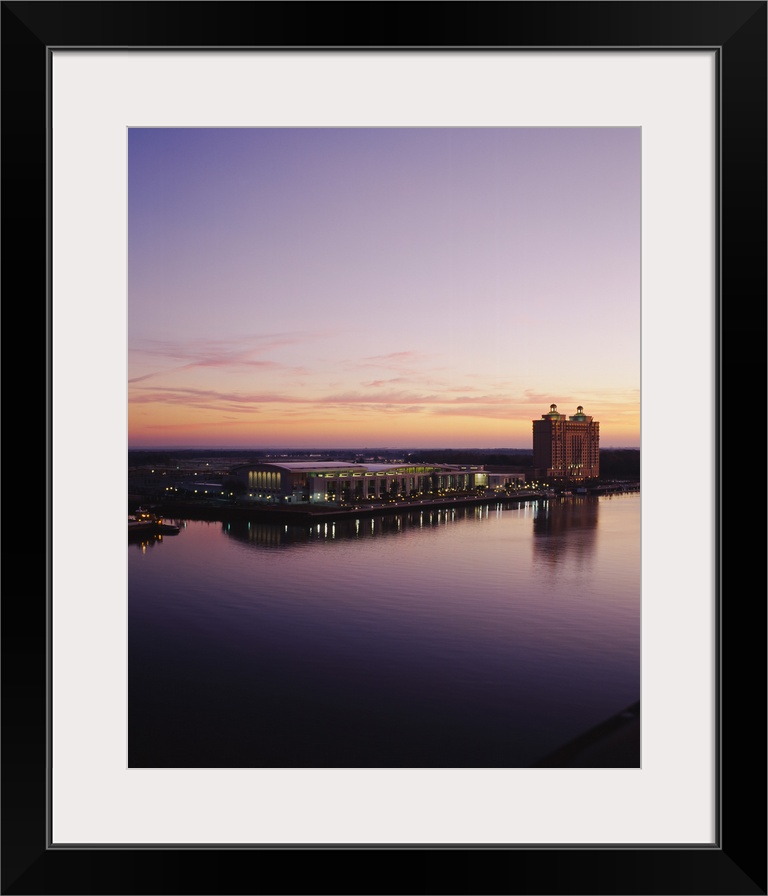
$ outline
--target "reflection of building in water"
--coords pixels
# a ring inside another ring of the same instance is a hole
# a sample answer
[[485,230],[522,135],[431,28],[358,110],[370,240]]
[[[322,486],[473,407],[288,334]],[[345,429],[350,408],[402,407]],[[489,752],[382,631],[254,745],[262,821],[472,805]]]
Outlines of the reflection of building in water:
[[129,546],[138,549],[141,553],[145,553],[148,549],[153,548],[156,544],[164,542],[162,534],[157,533],[145,534],[147,533],[128,539]]
[[535,479],[567,481],[576,482],[599,477],[599,423],[583,413],[583,407],[579,406],[575,415],[568,417],[557,412],[557,405],[551,404],[549,414],[542,415],[542,419],[533,421],[533,463]]
[[595,547],[597,536],[599,508],[599,498],[595,496],[576,496],[564,498],[557,498],[538,502],[533,519],[534,553],[544,559],[553,561],[561,558],[566,553],[587,555],[592,553]]
[[245,497],[258,502],[328,504],[334,505],[376,501],[387,502],[401,498],[452,493],[477,489],[502,490],[524,482],[524,474],[488,472],[481,467],[464,467],[456,465],[409,465],[332,462],[303,463],[299,462],[271,463],[243,464],[232,472],[245,490]]
[[464,520],[484,520],[504,512],[525,513],[526,517],[534,512],[535,502],[531,501],[511,506],[500,503],[475,506],[460,505],[441,508],[431,508],[329,521],[314,521],[302,524],[290,524],[254,521],[229,521],[221,524],[223,532],[234,539],[258,547],[270,547],[286,548],[314,541],[333,541],[358,540],[373,537],[392,536],[416,529],[436,529]]
[[222,524],[222,529],[225,534],[239,541],[262,547],[281,547],[296,544],[305,543],[308,539],[306,528],[294,525],[283,525],[269,522],[249,521],[227,521]]

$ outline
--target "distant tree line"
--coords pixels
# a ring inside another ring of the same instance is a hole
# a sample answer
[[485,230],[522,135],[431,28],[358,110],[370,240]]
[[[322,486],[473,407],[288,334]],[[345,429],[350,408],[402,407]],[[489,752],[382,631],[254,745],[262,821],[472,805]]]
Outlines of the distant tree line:
[[[466,465],[511,466],[525,468],[533,468],[533,453],[522,450],[511,452],[498,452],[446,449],[423,452],[414,452],[407,455],[407,461],[417,463],[440,463]],[[618,449],[600,449],[600,479],[640,479],[640,449]]]
[[519,467],[532,467],[533,460],[532,452],[523,450],[515,451],[513,453],[503,452],[476,451],[455,449],[445,449],[441,450],[430,450],[426,452],[414,452],[407,455],[406,460],[410,463],[437,463],[465,465],[514,466]]
[[[527,469],[533,466],[532,451],[521,449],[497,450],[447,449],[429,449],[405,454],[406,463],[440,463],[460,465],[483,465]],[[600,450],[600,473],[602,479],[640,479],[640,449],[629,449],[609,448]],[[181,450],[171,451],[131,449],[129,453],[129,466],[170,465],[177,461],[191,457],[220,456],[232,456],[241,457],[249,452],[232,450]],[[338,450],[323,452],[325,459],[353,456],[356,452]],[[385,449],[377,452],[381,456],[396,452]]]
[[129,466],[168,465],[175,461],[177,454],[168,452],[153,450],[148,450],[130,449],[128,453],[128,458]]
[[640,449],[600,449],[600,479],[640,479]]

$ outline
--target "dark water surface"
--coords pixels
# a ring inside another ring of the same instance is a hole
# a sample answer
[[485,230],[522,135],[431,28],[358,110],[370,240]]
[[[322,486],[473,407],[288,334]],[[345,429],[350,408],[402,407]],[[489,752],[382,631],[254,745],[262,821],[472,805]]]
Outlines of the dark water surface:
[[577,497],[517,505],[496,503],[307,526],[185,521],[179,534],[145,545],[129,545],[129,764],[133,767],[526,767],[640,698],[640,495]]

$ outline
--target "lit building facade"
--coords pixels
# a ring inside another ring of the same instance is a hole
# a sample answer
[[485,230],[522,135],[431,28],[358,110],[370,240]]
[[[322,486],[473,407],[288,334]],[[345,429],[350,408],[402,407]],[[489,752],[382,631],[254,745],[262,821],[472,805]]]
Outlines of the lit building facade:
[[599,477],[599,423],[583,413],[583,406],[578,406],[575,415],[567,416],[558,412],[556,404],[551,404],[549,413],[542,415],[542,419],[533,421],[533,457],[534,479],[577,482]]
[[241,499],[262,503],[321,504],[341,505],[375,501],[385,502],[481,489],[499,490],[509,487],[510,482],[522,483],[523,475],[489,473],[480,467],[426,464],[372,464],[337,462],[262,462],[240,466],[232,472],[243,488]]

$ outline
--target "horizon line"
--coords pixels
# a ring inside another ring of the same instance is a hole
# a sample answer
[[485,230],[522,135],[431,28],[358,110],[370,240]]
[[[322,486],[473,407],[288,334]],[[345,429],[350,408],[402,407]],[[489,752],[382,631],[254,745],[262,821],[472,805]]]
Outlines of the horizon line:
[[[243,447],[237,446],[174,445],[170,446],[157,445],[139,446],[129,446],[128,451],[241,451],[245,452],[304,451],[334,452],[347,451],[359,453],[377,451],[527,451],[532,452],[532,447],[506,446],[473,447],[465,446],[439,446],[435,445],[422,447],[416,446],[342,446],[338,447],[318,446],[292,446],[288,445]],[[640,450],[640,446],[629,446],[607,445],[600,446],[599,450]]]

